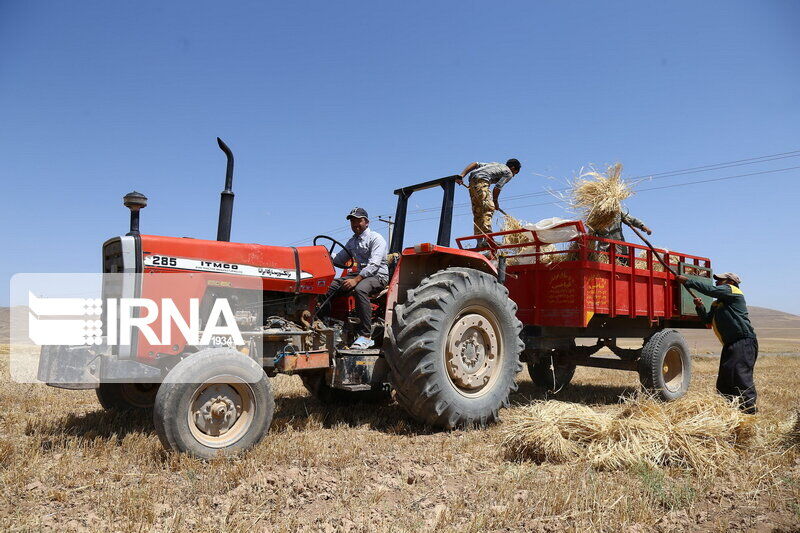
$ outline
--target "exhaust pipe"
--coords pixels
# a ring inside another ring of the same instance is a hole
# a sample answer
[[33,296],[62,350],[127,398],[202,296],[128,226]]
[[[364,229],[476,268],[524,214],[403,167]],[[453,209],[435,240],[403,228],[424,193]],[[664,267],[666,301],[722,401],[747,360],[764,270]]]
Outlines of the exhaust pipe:
[[140,235],[139,228],[140,210],[147,206],[147,200],[146,196],[136,191],[132,191],[123,197],[123,202],[125,207],[129,208],[130,212],[130,230],[127,236]]
[[217,141],[220,148],[225,154],[227,158],[227,162],[225,183],[225,187],[221,194],[219,216],[217,238],[218,241],[230,241],[234,195],[232,191],[232,185],[234,161],[233,155],[229,147],[217,136]]

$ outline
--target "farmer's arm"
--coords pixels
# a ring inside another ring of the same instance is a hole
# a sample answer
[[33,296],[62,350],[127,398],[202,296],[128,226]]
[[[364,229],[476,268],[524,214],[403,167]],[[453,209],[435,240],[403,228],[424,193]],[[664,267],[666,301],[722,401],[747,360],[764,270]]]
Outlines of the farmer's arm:
[[498,180],[493,190],[493,202],[496,210],[501,210],[499,203],[499,196],[500,192],[507,183],[513,178],[513,174],[509,172],[505,172]]
[[643,221],[627,213],[622,213],[621,218],[622,222],[629,225],[645,231],[648,235],[653,232],[645,225]]
[[707,311],[701,299],[699,298],[695,298],[694,301],[698,317],[701,319],[704,324],[709,324],[712,322],[715,309],[712,305],[711,311]]
[[359,274],[362,279],[376,275],[384,261],[387,254],[387,246],[384,239],[375,237],[370,243],[370,253],[367,266],[360,270]]
[[459,175],[463,178],[469,173],[483,165],[478,162],[474,162],[472,163],[471,163],[466,167],[464,169]]
[[725,284],[716,286],[709,283],[694,279],[689,279],[684,276],[678,276],[676,279],[690,289],[693,289],[704,294],[718,299],[724,302],[729,302],[735,300],[731,286]]

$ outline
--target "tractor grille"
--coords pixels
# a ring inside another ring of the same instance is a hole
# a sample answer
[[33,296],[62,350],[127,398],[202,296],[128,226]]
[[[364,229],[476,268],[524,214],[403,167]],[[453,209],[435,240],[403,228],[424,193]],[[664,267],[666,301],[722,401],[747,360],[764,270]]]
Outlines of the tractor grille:
[[124,271],[124,267],[122,245],[121,239],[117,238],[106,242],[103,248],[103,273],[121,273]]
[[[103,305],[101,318],[103,335],[107,335],[107,306],[110,298],[117,299],[123,297],[124,275],[124,264],[122,244],[122,240],[118,238],[107,241],[103,247],[103,270],[102,293]],[[117,354],[118,346],[112,346],[113,353]],[[119,321],[117,318],[117,331],[119,331]]]

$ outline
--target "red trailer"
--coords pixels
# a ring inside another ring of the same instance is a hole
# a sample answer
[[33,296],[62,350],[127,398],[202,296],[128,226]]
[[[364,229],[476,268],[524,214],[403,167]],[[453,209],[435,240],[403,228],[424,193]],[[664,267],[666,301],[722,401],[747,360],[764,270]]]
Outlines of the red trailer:
[[[686,392],[690,380],[691,360],[685,340],[674,328],[706,328],[697,316],[692,298],[657,259],[649,248],[641,245],[595,237],[588,234],[581,221],[567,221],[544,231],[570,229],[574,237],[559,243],[545,242],[537,230],[524,229],[491,233],[490,253],[505,265],[505,285],[518,308],[517,315],[524,326],[522,335],[526,348],[523,354],[533,381],[555,392],[568,383],[578,365],[637,371],[644,387],[665,399],[675,399]],[[711,278],[711,262],[708,258],[657,249],[663,260],[681,274],[707,279]],[[616,344],[619,338],[642,339],[642,348],[621,348]],[[456,238],[459,248],[482,236]],[[597,339],[593,345],[577,345],[576,338]],[[616,356],[592,356],[606,346]],[[498,244],[508,240],[521,242]]]

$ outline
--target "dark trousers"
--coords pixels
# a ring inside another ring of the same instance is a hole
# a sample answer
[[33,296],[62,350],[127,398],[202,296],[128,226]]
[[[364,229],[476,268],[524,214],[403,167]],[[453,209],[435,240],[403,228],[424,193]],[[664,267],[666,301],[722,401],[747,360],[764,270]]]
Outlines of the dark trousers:
[[757,396],[753,378],[753,370],[758,354],[758,343],[756,338],[744,338],[723,346],[719,370],[716,386],[719,393],[729,398],[739,398],[741,409],[748,413],[755,413]]
[[[371,306],[369,298],[371,294],[373,294],[383,289],[387,283],[375,276],[371,276],[360,281],[352,291],[356,301],[356,315],[359,321],[355,328],[356,334],[360,336],[370,336],[371,332]],[[326,298],[332,294],[342,292],[341,286],[344,280],[354,278],[358,274],[352,274],[347,276],[334,279],[329,288]]]

